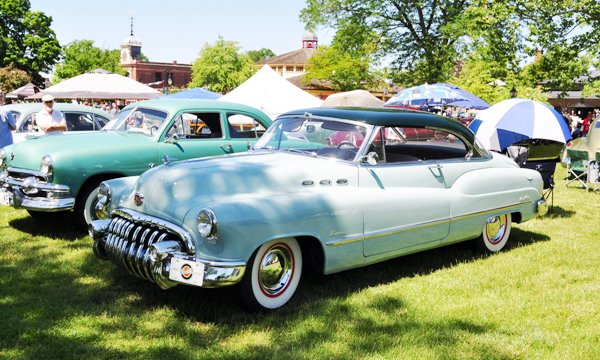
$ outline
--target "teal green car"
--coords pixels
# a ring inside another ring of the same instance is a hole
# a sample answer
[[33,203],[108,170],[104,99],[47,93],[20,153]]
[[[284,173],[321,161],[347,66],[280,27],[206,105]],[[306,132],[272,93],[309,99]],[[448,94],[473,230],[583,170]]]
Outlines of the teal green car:
[[[476,143],[472,132],[456,121],[428,113],[392,110],[315,108],[296,111],[281,115],[248,153],[189,160],[158,166],[139,176],[109,180],[100,185],[96,220],[89,225],[96,257],[114,262],[136,276],[154,283],[164,289],[180,284],[210,288],[237,284],[242,304],[251,310],[279,308],[288,302],[296,291],[304,269],[310,267],[327,274],[364,266],[406,254],[473,239],[485,251],[498,252],[507,244],[512,222],[522,222],[546,213],[547,206],[542,194],[543,180],[537,171],[520,168],[507,156],[488,152]],[[416,131],[432,134],[429,139],[410,140],[406,135]]]
[[57,214],[74,211],[80,225],[85,227],[93,220],[98,186],[102,181],[114,178],[137,175],[164,162],[247,151],[272,122],[263,112],[254,108],[238,104],[209,100],[174,100],[157,99],[130,104],[126,107],[100,131],[41,136],[0,149],[0,205],[26,209],[35,218],[54,218]]

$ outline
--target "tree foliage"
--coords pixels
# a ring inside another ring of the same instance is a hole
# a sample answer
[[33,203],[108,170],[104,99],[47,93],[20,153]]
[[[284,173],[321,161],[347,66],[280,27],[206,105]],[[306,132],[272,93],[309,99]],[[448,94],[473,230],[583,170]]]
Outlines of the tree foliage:
[[240,52],[240,45],[236,42],[224,40],[220,35],[215,45],[205,44],[201,50],[198,58],[192,63],[192,79],[189,85],[191,87],[201,87],[215,92],[226,93],[234,89],[248,79],[255,71],[254,63],[249,56]]
[[0,67],[6,67],[13,63],[15,68],[23,70],[30,76],[35,84],[42,85],[44,80],[40,73],[49,71],[59,58],[60,52],[60,45],[54,32],[50,27],[52,18],[40,12],[31,12],[29,0],[1,0],[0,5]]
[[[371,34],[368,40],[360,36],[344,36],[346,43],[339,48],[355,47],[366,41],[375,49],[373,59],[385,59],[389,60],[391,79],[396,83],[407,86],[423,83],[439,82],[455,79],[461,64],[469,64],[462,69],[475,71],[483,62],[491,64],[485,68],[486,79],[482,74],[477,74],[480,86],[496,79],[510,80],[522,76],[519,80],[520,85],[532,89],[543,81],[549,87],[566,89],[574,86],[573,80],[589,71],[590,58],[597,58],[600,53],[600,2],[595,0],[357,0],[307,0],[307,6],[302,10],[301,17],[309,27],[326,26],[336,29],[336,35],[355,29],[369,29]],[[524,63],[533,62],[533,57],[539,49],[544,55],[524,73],[521,68]],[[495,95],[487,91],[489,96],[493,99]]]
[[268,59],[275,56],[275,53],[271,50],[267,48],[263,48],[259,50],[251,50],[247,52],[247,54],[252,60],[252,61],[256,62]]
[[52,81],[56,83],[69,78],[100,68],[115,73],[123,75],[126,73],[120,66],[120,50],[104,50],[94,46],[93,40],[75,40],[64,47],[63,52],[64,54],[61,62],[56,66]]
[[0,69],[0,87],[3,91],[7,93],[13,91],[22,86],[27,84],[27,83],[31,82],[31,76],[24,71],[16,68],[13,64],[8,66]]

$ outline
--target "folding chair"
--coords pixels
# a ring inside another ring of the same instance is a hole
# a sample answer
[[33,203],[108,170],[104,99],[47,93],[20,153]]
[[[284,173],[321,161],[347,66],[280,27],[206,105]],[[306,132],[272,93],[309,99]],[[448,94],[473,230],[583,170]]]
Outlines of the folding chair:
[[590,161],[589,165],[588,166],[588,173],[587,177],[588,179],[587,181],[591,184],[593,184],[593,190],[594,192],[599,189],[600,189],[600,152],[596,152],[595,155],[595,161]]
[[572,177],[566,184],[567,188],[570,183],[578,181],[581,185],[579,186],[588,190],[589,190],[587,179],[589,160],[588,152],[579,150],[567,149],[567,174],[569,178]]

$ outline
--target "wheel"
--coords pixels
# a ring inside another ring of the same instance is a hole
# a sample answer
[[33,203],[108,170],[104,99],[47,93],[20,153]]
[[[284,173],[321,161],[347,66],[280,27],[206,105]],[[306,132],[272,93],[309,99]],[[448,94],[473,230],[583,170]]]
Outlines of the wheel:
[[300,280],[302,269],[302,254],[298,242],[293,238],[286,238],[267,242],[257,249],[249,262],[241,284],[241,300],[244,307],[252,312],[265,309],[275,309],[284,305],[291,299],[297,288]]
[[482,235],[477,240],[478,248],[484,251],[494,253],[503,249],[507,242],[511,231],[511,214],[501,214],[503,215],[493,216],[487,219],[485,223]]
[[99,218],[95,215],[95,207],[98,201],[98,188],[100,184],[104,179],[100,180],[95,180],[87,184],[81,188],[77,197],[74,208],[75,216],[78,224],[82,229],[87,229],[88,223]]

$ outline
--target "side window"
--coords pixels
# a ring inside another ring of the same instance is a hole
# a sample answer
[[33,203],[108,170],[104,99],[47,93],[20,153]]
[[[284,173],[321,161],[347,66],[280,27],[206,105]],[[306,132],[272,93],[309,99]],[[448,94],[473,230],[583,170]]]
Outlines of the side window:
[[184,138],[189,137],[190,133],[190,123],[194,120],[190,116],[194,116],[190,114],[184,113],[177,118],[173,123],[167,133],[167,138],[172,138],[175,134],[180,138]]
[[90,131],[96,128],[92,114],[79,113],[75,113],[65,112],[64,114],[67,125],[67,131]]
[[19,132],[26,132],[30,131],[30,127],[32,131],[33,129],[32,119],[34,115],[34,114],[27,116],[16,131]]
[[167,137],[170,137],[174,134],[181,138],[191,139],[210,138],[221,138],[223,134],[221,126],[221,117],[219,113],[182,113],[173,124],[167,133]]
[[377,153],[377,163],[397,163],[436,160],[460,158],[464,158],[468,152],[467,146],[457,137],[449,132],[437,129],[419,128],[397,128],[388,127],[380,129],[373,139],[368,151]]
[[104,127],[109,121],[110,120],[104,117],[99,115],[95,115],[95,119],[98,124],[100,128]]
[[264,126],[254,118],[245,114],[231,113],[227,113],[227,121],[229,132],[231,138],[247,138],[258,139],[264,132],[266,130]]

